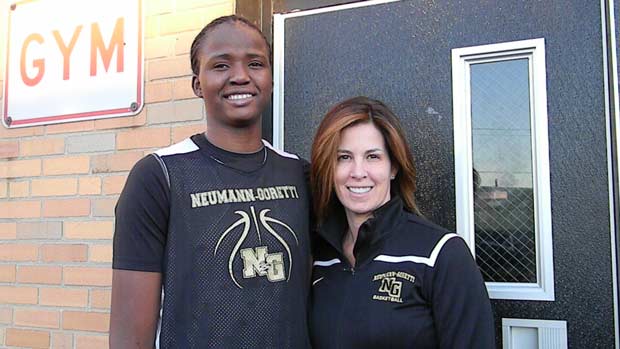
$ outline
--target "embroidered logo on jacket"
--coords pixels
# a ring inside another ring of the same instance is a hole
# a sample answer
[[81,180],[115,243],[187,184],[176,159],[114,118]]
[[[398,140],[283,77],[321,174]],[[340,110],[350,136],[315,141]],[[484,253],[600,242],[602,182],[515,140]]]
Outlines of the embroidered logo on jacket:
[[385,301],[397,303],[403,303],[401,296],[402,289],[404,281],[415,282],[415,276],[401,271],[392,271],[379,274],[373,276],[373,281],[379,281],[378,295],[376,294],[371,298],[374,300]]
[[[235,276],[233,272],[233,265],[238,252],[243,264],[243,269],[242,274],[244,279],[259,277],[266,277],[269,282],[289,281],[293,262],[291,250],[285,239],[274,229],[274,225],[284,228],[279,230],[290,233],[298,246],[300,244],[294,231],[286,223],[266,215],[272,210],[268,209],[264,209],[259,212],[258,217],[252,205],[249,213],[241,210],[234,212],[241,217],[229,226],[222,234],[217,242],[214,251],[214,256],[217,256],[218,250],[220,245],[225,238],[238,227],[242,227],[242,232],[228,258],[228,271],[231,278],[237,287],[242,288]],[[267,246],[263,245],[261,235],[261,231],[265,231],[275,238],[286,252],[289,262],[288,273],[286,273],[284,265],[284,255],[281,251],[269,253]],[[249,233],[252,226],[254,226],[258,239],[260,245],[252,248],[241,248]]]

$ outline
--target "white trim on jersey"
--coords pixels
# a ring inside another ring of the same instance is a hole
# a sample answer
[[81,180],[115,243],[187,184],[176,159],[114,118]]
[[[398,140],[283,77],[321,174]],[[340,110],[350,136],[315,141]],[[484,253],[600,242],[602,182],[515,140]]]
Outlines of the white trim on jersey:
[[313,264],[315,266],[327,267],[336,264],[340,263],[342,262],[338,259],[336,258],[334,259],[333,259],[325,261],[314,261]]
[[383,262],[392,263],[411,262],[416,263],[425,264],[431,267],[434,267],[438,256],[442,248],[447,241],[452,238],[459,236],[455,233],[451,233],[443,236],[433,249],[429,257],[415,256],[397,256],[381,255],[377,256],[374,260]]
[[282,156],[284,157],[291,158],[298,160],[299,160],[299,157],[297,155],[285,152],[285,151],[277,149],[274,147],[267,141],[263,139],[262,141],[264,145],[265,146],[270,149]]
[[166,156],[178,154],[182,154],[191,152],[199,150],[199,148],[190,138],[186,138],[186,139],[180,142],[165,148],[160,149],[155,152],[158,156]]

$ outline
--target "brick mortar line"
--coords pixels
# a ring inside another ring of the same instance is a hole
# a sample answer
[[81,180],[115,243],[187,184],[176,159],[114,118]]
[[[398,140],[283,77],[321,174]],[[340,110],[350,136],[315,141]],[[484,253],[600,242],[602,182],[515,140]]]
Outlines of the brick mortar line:
[[[0,287],[11,287],[15,288],[19,287],[24,288],[24,287],[35,288],[38,290],[45,289],[70,290],[97,290],[102,291],[111,290],[111,286],[98,286],[76,285],[52,284],[37,284],[9,283],[1,282]],[[5,303],[8,304],[19,305],[22,303]],[[6,305],[2,304],[0,307],[1,308]],[[27,306],[30,303],[26,303]],[[63,305],[59,307],[64,307]],[[32,305],[35,306],[35,304]]]
[[[49,159],[51,158],[60,157],[63,155],[75,156],[84,155],[90,155],[94,154],[98,155],[113,154],[120,154],[132,151],[132,149],[124,149],[115,151],[111,150],[91,152],[75,153],[67,153],[66,148],[64,153],[27,156],[19,156],[6,159],[0,159],[0,164],[6,162],[24,160]],[[134,130],[152,128],[162,128],[160,127],[151,127],[159,124],[145,124],[147,125],[133,126],[127,126],[114,128],[115,132],[107,132],[107,134],[113,134],[116,136],[120,132],[124,132]],[[14,138],[7,138],[7,142],[23,140],[29,140],[48,139],[46,134],[41,135],[25,136]],[[172,82],[181,80],[192,76],[191,74],[178,76],[153,79],[148,82],[152,82],[170,81]],[[65,140],[70,137],[81,134],[82,135],[96,135],[101,134],[94,131],[85,131],[85,133],[73,132],[66,132],[72,135],[57,137]],[[185,121],[176,121],[165,124],[168,126],[181,126],[194,123],[199,120],[187,120]],[[191,98],[177,99],[173,99],[169,101],[150,103],[147,105],[161,104],[182,101],[187,101],[199,97],[189,97]],[[174,57],[182,56],[181,54]],[[23,177],[15,177],[19,179]]]
[[[51,242],[56,242],[60,240],[67,241],[77,242],[81,241],[88,242],[92,242],[110,240],[112,239],[112,237],[108,238],[69,238],[65,236],[61,236],[57,238],[51,238],[53,237],[45,238],[41,237],[33,238],[19,238],[19,233],[16,239],[0,239],[0,242],[5,242],[5,241],[9,244],[16,243],[16,240],[22,241],[35,242],[44,242],[48,240]],[[76,221],[70,221],[70,223],[77,223],[100,222],[109,222],[114,223],[114,219],[110,220],[98,220]]]
[[[28,305],[18,304],[20,305],[11,306],[12,310],[18,309],[19,310],[37,310],[56,311],[60,312],[62,310],[66,310],[63,308],[73,308],[71,309],[66,309],[69,311],[79,311],[75,309],[86,309],[86,307],[65,306],[61,306],[39,305],[41,304],[33,305]],[[101,312],[105,313],[106,309],[102,308],[95,308],[102,310]],[[3,308],[7,308],[9,307],[5,307]]]
[[[16,239],[0,239],[0,243],[5,241],[9,243],[13,243],[17,240],[21,241],[36,242],[43,242],[48,240],[51,242],[56,242],[60,240],[73,241],[81,241],[83,240],[87,242],[103,240],[111,240],[113,237],[107,238],[69,238],[65,236],[53,237],[45,237],[25,238],[27,237],[20,238],[18,233]],[[72,223],[78,223],[101,222],[110,222],[114,223],[114,218],[109,220],[97,220],[75,221],[66,221]],[[46,223],[45,221],[40,223]],[[33,223],[32,221],[28,223]]]
[[64,242],[79,243],[83,244],[88,243],[104,242],[108,241],[112,241],[113,237],[107,238],[95,238],[91,239],[83,238],[68,238],[63,236],[56,238],[50,238],[46,239],[42,238],[30,239],[25,238],[21,238],[20,239],[18,235],[15,239],[0,239],[1,244],[18,244],[21,242],[27,242],[23,244],[51,243],[57,243],[60,241]]
[[[43,288],[51,286],[57,286],[61,287],[61,286],[65,287],[69,286],[71,287],[76,286],[91,287],[95,286],[102,287],[112,287],[110,286],[86,285],[82,284],[78,285],[72,284],[67,284],[64,279],[65,279],[64,270],[61,270],[61,281],[58,283],[52,283],[48,284],[44,283],[29,283],[16,281],[14,282],[3,284],[3,286],[27,287],[35,288],[40,289],[38,288]],[[89,267],[91,268],[100,269],[108,271],[109,270],[114,270],[110,267],[103,268]]]
[[[45,265],[37,264],[28,264],[24,263],[19,265],[30,266],[57,266],[76,267],[80,267],[97,268],[102,267],[99,269],[111,269],[112,267],[112,262],[92,262],[89,261],[85,262],[70,262],[68,263],[58,262],[63,264],[54,265],[50,265],[46,264]],[[38,263],[36,262],[29,262],[32,263]],[[82,263],[80,264],[74,264],[76,263]]]
[[[44,305],[34,307],[34,305],[29,307],[30,306],[25,306],[21,304],[12,308],[22,310],[28,310],[30,309],[37,310],[58,311],[61,315],[63,311],[65,306],[42,306]],[[109,314],[109,309],[97,308],[96,309],[100,310],[98,311],[85,311],[83,312],[102,314]],[[69,309],[65,309],[68,311],[73,312],[77,311],[81,311],[82,310]],[[13,311],[13,317],[14,315],[15,311],[14,313]],[[57,307],[55,308],[52,307]]]
[[[26,266],[30,267],[34,266],[51,267],[64,267],[62,266],[71,267],[93,267],[91,268],[104,267],[100,269],[112,269],[112,262],[88,262],[80,262],[83,264],[74,264],[79,262],[74,262],[59,264],[53,264],[55,265],[47,264],[20,264],[15,266]],[[17,284],[17,281],[13,282]]]
[[[107,335],[109,331],[104,332],[96,331],[92,331],[73,329],[66,329],[62,328],[62,320],[61,322],[61,327],[57,328],[31,327],[25,326],[12,324],[7,327],[0,325],[0,327],[5,327],[5,329],[11,328],[15,329],[26,330],[35,330],[51,332],[53,330],[71,332],[78,334],[100,334],[102,337]],[[20,349],[24,349],[24,347],[14,347]]]
[[[94,262],[90,261],[80,262],[51,262],[29,261],[24,262],[20,261],[0,261],[0,265],[32,266],[52,267],[57,266],[70,266],[74,267],[89,266],[86,264],[93,263],[92,267],[99,266],[108,266],[104,264],[109,264],[110,268],[112,262]],[[99,244],[102,246],[113,246],[109,243],[107,244]]]
[[[95,286],[78,285],[64,284],[35,284],[13,283],[8,284],[3,282],[0,286],[4,287],[8,287],[12,286],[17,287],[26,287],[35,288],[38,290],[42,288],[52,288],[65,289],[69,288],[72,289],[77,288],[81,289],[93,287]],[[26,305],[23,303],[7,303],[5,304]],[[97,286],[99,287],[111,289],[111,286]],[[55,286],[57,287],[50,287]],[[28,304],[30,303],[25,303]]]

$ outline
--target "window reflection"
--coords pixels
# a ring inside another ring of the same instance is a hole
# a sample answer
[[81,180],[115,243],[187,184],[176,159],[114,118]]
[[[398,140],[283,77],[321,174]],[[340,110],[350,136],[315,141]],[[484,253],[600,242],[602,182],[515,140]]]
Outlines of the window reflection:
[[529,59],[513,59],[486,63],[479,63],[470,65],[472,138],[474,177],[474,215],[476,239],[476,258],[486,281],[495,282],[527,282],[536,283],[536,260],[534,216],[534,198],[533,194],[529,66]]

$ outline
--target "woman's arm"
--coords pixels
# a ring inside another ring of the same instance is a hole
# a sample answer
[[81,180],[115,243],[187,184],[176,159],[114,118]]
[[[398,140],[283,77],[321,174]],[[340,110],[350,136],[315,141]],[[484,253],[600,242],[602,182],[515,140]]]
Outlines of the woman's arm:
[[440,253],[437,262],[433,271],[431,297],[434,321],[440,348],[475,348],[480,349],[495,348],[494,320],[485,284],[478,267],[471,254],[465,242],[459,237],[453,237],[445,244]]
[[161,297],[161,273],[145,272],[115,269],[113,272],[110,329],[109,333],[110,349],[123,349],[154,348],[155,338],[159,316]]
[[165,249],[169,211],[169,190],[164,171],[154,156],[149,155],[138,162],[131,171],[116,207],[115,233],[113,240],[113,265],[112,298],[110,325],[110,348],[117,349],[153,348],[154,346],[160,307],[162,285],[163,259]]

